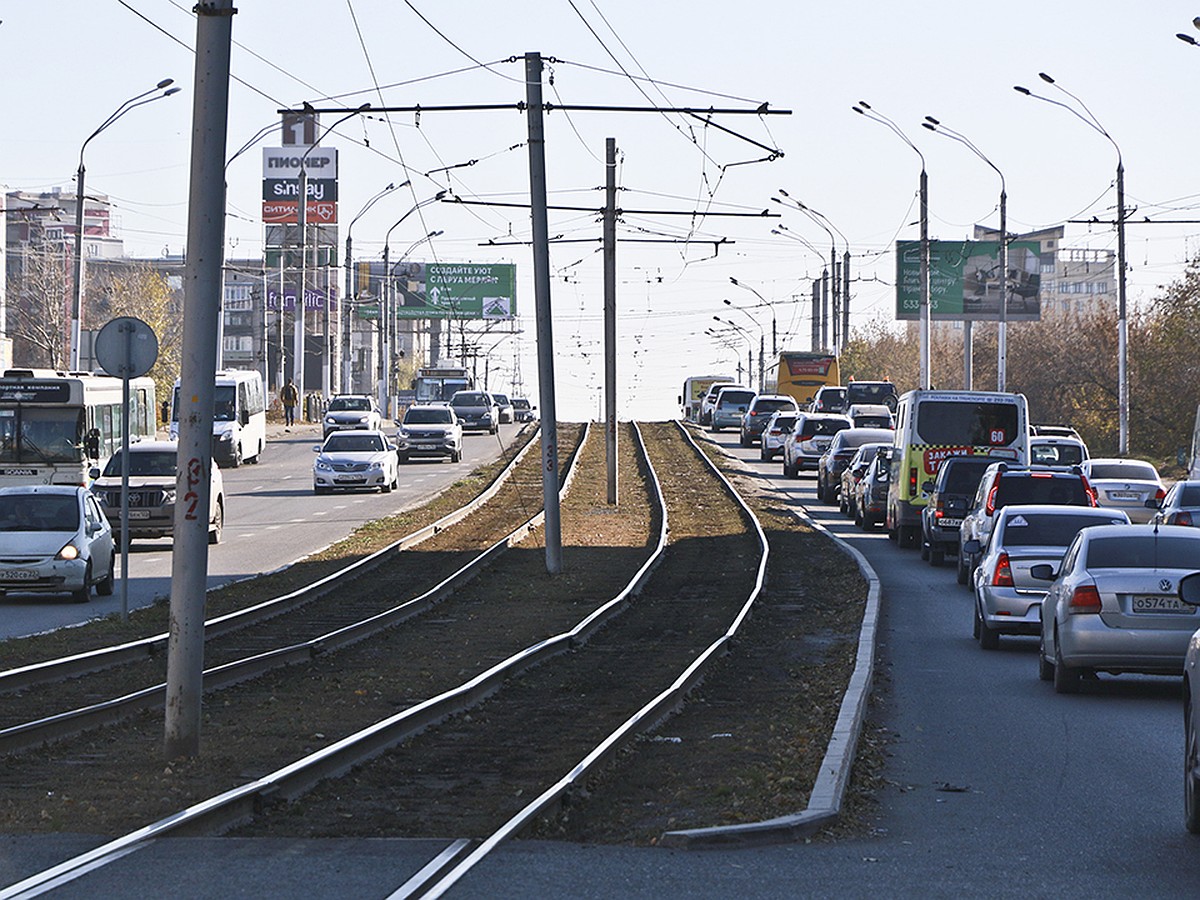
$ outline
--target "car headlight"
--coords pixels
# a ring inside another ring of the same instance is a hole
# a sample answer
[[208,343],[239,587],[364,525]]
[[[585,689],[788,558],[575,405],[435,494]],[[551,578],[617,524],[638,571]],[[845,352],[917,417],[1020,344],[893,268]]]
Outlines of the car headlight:
[[374,461],[370,463],[370,471],[382,471],[384,467],[383,463],[380,461]]
[[63,560],[73,560],[79,558],[79,549],[74,543],[68,543],[58,551],[55,558]]
[[369,422],[369,416],[363,416],[358,419],[358,424],[365,424]]
[[337,420],[332,416],[327,416],[325,419],[325,424],[333,425],[337,424]]
[[332,471],[332,467],[328,461],[319,458],[314,464],[314,468],[320,471]]

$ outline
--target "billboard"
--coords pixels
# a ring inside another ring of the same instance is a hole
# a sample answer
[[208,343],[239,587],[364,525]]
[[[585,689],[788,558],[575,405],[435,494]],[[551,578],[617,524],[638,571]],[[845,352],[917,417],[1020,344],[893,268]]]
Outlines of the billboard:
[[[999,241],[930,241],[930,318],[944,320],[999,321],[1002,294]],[[1012,321],[1040,320],[1040,244],[1036,241],[1009,241],[1008,246],[1007,272],[1008,288],[1007,320]],[[897,273],[896,319],[918,319],[920,298],[920,241],[898,241],[896,247]]]
[[[392,285],[396,299],[395,315],[399,319],[513,319],[516,315],[515,264],[439,263],[400,262],[392,266]],[[376,299],[383,294],[383,263],[378,261],[356,264],[356,292],[360,297],[365,291]]]
[[299,177],[302,165],[307,179],[306,196],[306,221],[310,224],[337,224],[337,148],[328,147],[289,147],[263,148],[263,176],[262,217],[265,224],[296,224],[298,220]]

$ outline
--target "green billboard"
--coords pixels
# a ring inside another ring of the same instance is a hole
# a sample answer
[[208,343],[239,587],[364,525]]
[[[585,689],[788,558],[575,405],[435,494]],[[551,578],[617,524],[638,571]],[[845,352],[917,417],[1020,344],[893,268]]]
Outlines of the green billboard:
[[[947,320],[999,321],[1002,290],[999,241],[930,241],[930,318]],[[1035,241],[1010,241],[1008,245],[1007,274],[1008,288],[1007,317],[1008,321],[1040,319],[1040,244]],[[920,241],[898,241],[896,247],[897,273],[897,319],[918,319],[920,298]]]

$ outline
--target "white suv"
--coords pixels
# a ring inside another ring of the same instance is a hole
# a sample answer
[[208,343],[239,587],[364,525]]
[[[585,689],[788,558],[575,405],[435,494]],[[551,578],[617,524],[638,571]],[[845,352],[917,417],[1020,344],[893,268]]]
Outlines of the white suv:
[[451,462],[460,462],[463,444],[463,430],[454,410],[446,405],[413,405],[406,410],[396,437],[397,456],[400,463],[404,463],[417,456],[448,456]]

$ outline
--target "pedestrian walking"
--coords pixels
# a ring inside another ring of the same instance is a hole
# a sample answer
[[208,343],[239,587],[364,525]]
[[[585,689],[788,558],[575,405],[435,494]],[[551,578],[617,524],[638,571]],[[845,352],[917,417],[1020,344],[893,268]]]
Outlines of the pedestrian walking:
[[289,430],[295,424],[295,410],[298,403],[299,397],[298,391],[292,379],[289,378],[287,382],[281,390],[280,397],[284,409],[285,419],[285,430]]

